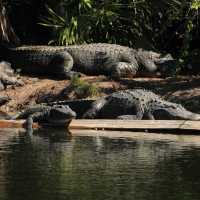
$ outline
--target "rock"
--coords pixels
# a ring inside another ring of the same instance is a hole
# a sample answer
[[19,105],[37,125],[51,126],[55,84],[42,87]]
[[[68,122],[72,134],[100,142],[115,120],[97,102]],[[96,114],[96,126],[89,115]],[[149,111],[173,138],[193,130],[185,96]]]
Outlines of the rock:
[[15,71],[11,68],[11,64],[7,62],[3,61],[1,62],[0,63],[0,90],[1,90],[5,89],[7,85],[13,85],[20,86],[24,85],[23,81],[17,78],[17,77],[14,72]]

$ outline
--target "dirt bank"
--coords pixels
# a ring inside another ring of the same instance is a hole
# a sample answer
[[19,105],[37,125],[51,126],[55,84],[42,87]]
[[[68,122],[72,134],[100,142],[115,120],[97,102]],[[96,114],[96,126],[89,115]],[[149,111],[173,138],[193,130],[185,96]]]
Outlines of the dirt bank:
[[[100,95],[104,95],[121,89],[134,88],[143,88],[150,89],[155,92],[170,100],[175,102],[182,103],[184,106],[192,111],[199,112],[200,114],[200,77],[194,76],[189,76],[164,79],[158,78],[146,78],[124,79],[118,82],[110,80],[103,76],[91,77],[87,76],[80,79],[85,80],[98,86],[101,90]],[[14,87],[9,87],[5,90],[0,92],[0,96],[7,96],[12,99],[5,105],[1,106],[0,110],[3,111],[10,113],[8,114],[14,113],[25,106],[37,103],[48,102],[67,99],[72,99],[76,98],[73,92],[70,88],[70,80],[54,80],[46,78],[35,78],[24,76],[22,78],[25,84],[24,86]]]

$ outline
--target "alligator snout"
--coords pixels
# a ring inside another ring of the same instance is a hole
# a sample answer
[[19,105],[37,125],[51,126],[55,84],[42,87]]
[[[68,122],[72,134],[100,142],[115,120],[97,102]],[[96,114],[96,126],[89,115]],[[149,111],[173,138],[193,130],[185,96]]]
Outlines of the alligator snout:
[[72,119],[76,118],[77,115],[76,112],[72,111],[70,113]]
[[190,119],[192,120],[199,121],[200,119],[200,114],[192,114]]
[[168,54],[166,55],[162,57],[161,57],[155,61],[156,66],[157,64],[158,70],[161,74],[161,75],[166,76],[174,75],[172,74],[175,72],[176,68],[177,61],[170,55],[172,54]]

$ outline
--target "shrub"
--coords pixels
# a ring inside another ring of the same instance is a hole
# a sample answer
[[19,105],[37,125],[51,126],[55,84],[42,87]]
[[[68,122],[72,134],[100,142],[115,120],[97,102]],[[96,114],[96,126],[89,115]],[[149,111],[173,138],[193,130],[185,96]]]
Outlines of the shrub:
[[70,84],[70,88],[74,91],[75,95],[79,98],[84,98],[94,96],[98,96],[100,92],[100,90],[97,86],[86,81],[81,79],[77,76],[74,76],[72,79]]

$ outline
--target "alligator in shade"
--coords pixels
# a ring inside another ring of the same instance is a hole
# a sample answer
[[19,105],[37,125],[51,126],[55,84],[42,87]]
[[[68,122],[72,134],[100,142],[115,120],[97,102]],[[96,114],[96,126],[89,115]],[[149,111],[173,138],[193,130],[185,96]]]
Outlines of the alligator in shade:
[[[131,89],[127,90],[124,90],[112,93],[112,94],[101,98],[97,100],[92,103],[90,108],[83,114],[83,118],[90,119],[102,118],[107,119],[116,119],[114,118],[123,119],[136,119],[134,120],[149,119],[154,120],[154,115],[158,112],[163,112],[164,116],[167,116],[178,119],[200,120],[200,114],[193,113],[184,108],[182,105],[170,102],[163,99],[161,97],[150,91],[141,89]],[[164,115],[167,113],[169,115]],[[158,114],[158,119],[160,117]]]
[[61,126],[68,127],[68,126],[72,119],[76,118],[76,114],[69,106],[65,105],[57,105],[49,106],[41,104],[39,104],[37,105],[31,106],[22,111],[16,115],[11,118],[14,119],[26,119],[26,126],[28,131],[32,132],[32,126],[33,122],[37,122],[41,124],[47,124],[51,126]]
[[89,75],[96,75],[103,74],[113,78],[132,77],[141,73],[154,74],[158,72],[163,72],[162,76],[167,74],[165,73],[175,68],[175,60],[168,54],[164,56],[158,53],[141,49],[135,49],[115,44],[93,43],[94,44],[89,44],[65,46],[25,46],[9,48],[1,47],[5,49],[2,51],[1,59],[5,60],[11,63],[13,68],[17,69],[18,68],[22,70],[22,72],[34,74],[49,74],[55,77],[60,77],[71,78],[75,74],[83,73]]

